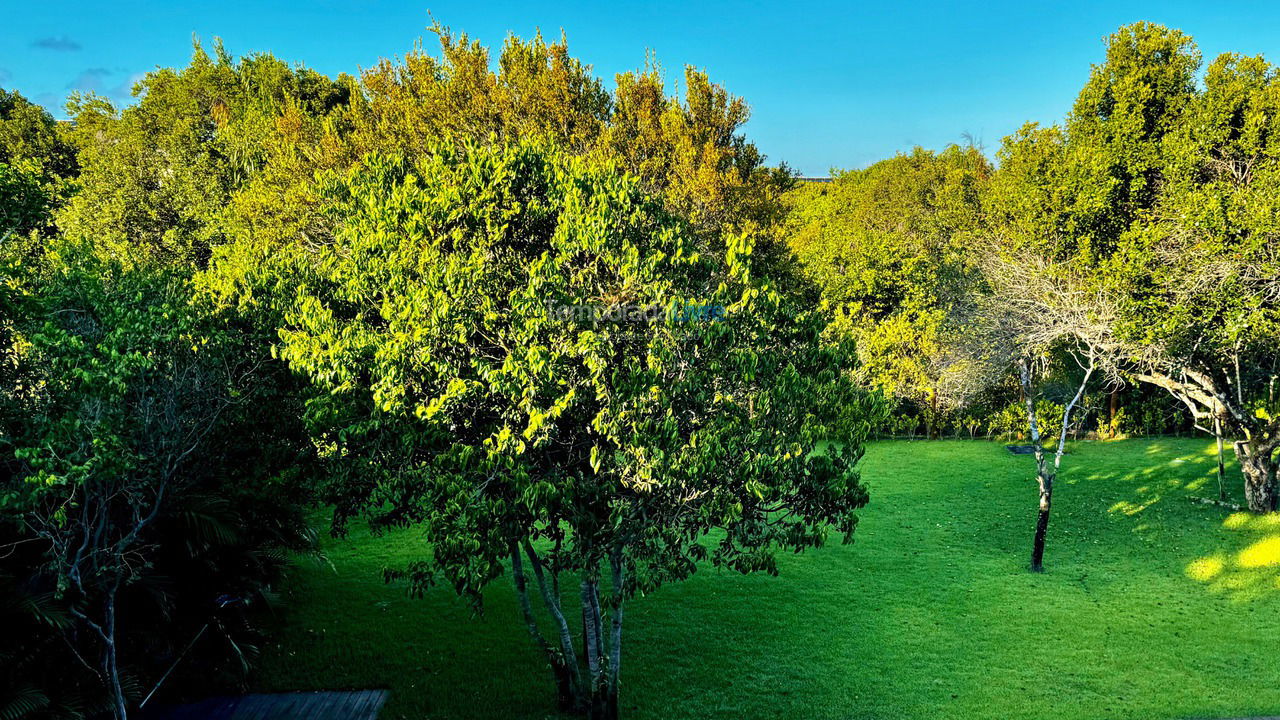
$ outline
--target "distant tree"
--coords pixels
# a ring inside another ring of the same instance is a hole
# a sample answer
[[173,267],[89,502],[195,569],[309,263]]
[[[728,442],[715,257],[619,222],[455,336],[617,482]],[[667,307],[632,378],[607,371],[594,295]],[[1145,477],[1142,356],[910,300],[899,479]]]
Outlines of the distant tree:
[[862,381],[916,407],[933,437],[938,435],[946,398],[938,392],[945,348],[940,333],[950,314],[966,301],[973,282],[979,279],[972,244],[983,228],[982,199],[994,169],[976,148],[950,147],[939,154],[920,149],[858,170],[839,173],[833,182],[801,186],[788,198],[791,209],[783,229],[805,275],[819,286],[823,297],[838,310],[838,326],[857,340]]
[[646,191],[664,198],[669,208],[703,228],[736,227],[770,227],[782,218],[781,194],[794,185],[788,168],[765,168],[765,156],[741,132],[751,113],[746,102],[710,80],[708,73],[687,66],[684,71],[684,97],[669,96],[661,69],[652,64],[643,71],[618,74],[612,117],[600,138],[600,150],[607,157],[618,158],[623,168],[642,178]]
[[0,89],[0,241],[38,231],[46,235],[52,232],[52,214],[65,200],[73,189],[72,181],[78,170],[73,150],[64,140],[63,133],[47,111],[24,98],[21,94]]
[[789,186],[790,175],[764,169],[764,156],[740,131],[750,116],[746,102],[712,82],[704,71],[684,69],[684,97],[670,95],[661,69],[653,62],[641,71],[618,74],[612,95],[586,64],[570,55],[566,38],[548,44],[539,32],[528,42],[510,35],[504,43],[494,66],[488,49],[473,39],[437,23],[430,28],[440,41],[438,57],[416,48],[398,62],[384,59],[361,76],[366,101],[353,106],[351,142],[357,157],[369,152],[414,155],[445,138],[457,144],[513,141],[535,137],[549,140],[573,155],[589,154],[616,159],[622,167],[641,178],[647,191],[666,200],[669,208],[703,226],[750,220],[759,223],[777,220],[779,194]]
[[74,94],[67,104],[75,128],[68,135],[76,147],[81,168],[80,191],[57,220],[61,230],[69,235],[92,240],[92,248],[105,255],[148,262],[160,261],[193,269],[206,265],[213,249],[227,242],[232,222],[228,214],[234,194],[263,172],[269,157],[267,139],[274,133],[281,115],[290,107],[320,116],[347,100],[349,89],[341,77],[337,82],[306,68],[295,68],[269,55],[255,55],[236,60],[217,42],[212,57],[197,42],[189,65],[179,70],[167,68],[150,72],[137,84],[138,102],[121,110],[99,96]]
[[16,166],[0,163],[0,242],[50,226],[50,215],[59,202],[57,190],[44,182],[40,173],[27,163]]
[[436,23],[430,29],[439,41],[439,57],[416,47],[397,63],[385,58],[361,75],[366,99],[353,117],[353,139],[358,155],[369,152],[418,152],[445,138],[461,141],[513,141],[523,137],[545,137],[573,152],[582,153],[594,144],[611,113],[610,96],[588,66],[569,54],[566,39],[548,44],[538,32],[530,41],[508,36],[494,67],[488,48],[468,36]]
[[[334,237],[298,258],[307,279],[281,333],[280,354],[318,385],[308,413],[335,471],[329,485],[339,527],[355,512],[369,513],[375,525],[411,523],[424,527],[431,556],[403,572],[419,587],[440,578],[479,604],[481,588],[510,569],[526,624],[552,667],[561,707],[604,719],[617,716],[623,611],[630,596],[688,576],[705,560],[743,572],[776,572],[775,551],[821,546],[830,527],[849,540],[866,497],[855,468],[875,403],[843,380],[846,346],[821,341],[824,321],[813,309],[794,306],[754,272],[751,235],[706,236],[673,217],[613,165],[568,157],[535,142],[504,147],[441,144],[416,159],[372,158],[331,185],[341,223]],[[584,624],[581,656],[561,602],[561,584],[577,577]],[[595,306],[633,322],[568,318],[559,307]],[[691,306],[715,309],[708,320],[682,322]],[[538,597],[546,614],[541,621],[533,609]]]
[[[324,117],[288,108],[277,123],[277,137],[263,141],[272,159],[257,186],[240,193],[234,201],[250,235],[269,238],[246,250],[266,257],[276,245],[320,232],[309,223],[323,223],[311,178],[316,171],[350,168],[367,153],[418,155],[439,142],[501,144],[531,138],[548,139],[570,154],[612,159],[641,179],[649,193],[661,196],[670,208],[706,228],[770,226],[781,217],[780,195],[792,184],[789,170],[764,167],[764,156],[741,132],[750,112],[745,102],[711,81],[706,73],[686,68],[684,96],[672,95],[658,66],[650,64],[643,72],[622,73],[612,94],[586,64],[571,55],[565,37],[549,43],[538,33],[528,41],[510,35],[493,63],[490,50],[471,37],[436,23],[430,29],[439,42],[437,55],[417,47],[398,60],[385,59],[363,72],[348,104]],[[762,237],[761,252],[780,256],[782,247]],[[272,219],[290,222],[286,227],[273,226]]]
[[76,175],[77,165],[73,148],[68,145],[54,118],[42,107],[29,101],[18,92],[0,89],[0,164],[15,165],[25,162],[35,163],[46,178],[68,178]]

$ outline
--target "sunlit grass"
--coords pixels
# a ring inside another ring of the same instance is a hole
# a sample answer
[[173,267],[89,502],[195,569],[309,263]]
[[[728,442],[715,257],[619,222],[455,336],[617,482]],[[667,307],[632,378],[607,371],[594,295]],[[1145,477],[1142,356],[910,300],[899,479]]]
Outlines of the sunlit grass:
[[[1234,717],[1280,713],[1280,667],[1274,651],[1280,627],[1280,522],[1187,501],[1217,494],[1212,443],[1196,439],[1073,444],[1057,486],[1044,575],[1026,573],[1035,509],[1034,460],[984,442],[892,442],[871,447],[864,472],[873,494],[854,543],[782,558],[781,577],[743,576],[709,569],[633,603],[627,615],[623,694],[624,716],[652,720],[671,718],[1157,718]],[[386,718],[535,718],[550,715],[548,674],[522,629],[508,583],[498,582],[486,596],[487,612],[478,619],[444,587],[417,601],[381,581],[380,568],[420,556],[420,540],[410,531],[377,538],[356,531],[349,540],[326,542],[333,568],[301,564],[287,590],[280,643],[267,648],[257,680],[259,689],[390,687]],[[1240,503],[1238,471],[1229,466],[1230,488]]]
[[1280,591],[1280,515],[1257,516],[1242,511],[1228,515],[1222,522],[1223,535],[1220,549],[1211,554],[1192,561],[1187,568],[1187,576],[1205,584],[1211,591],[1223,594],[1238,603],[1251,602]]

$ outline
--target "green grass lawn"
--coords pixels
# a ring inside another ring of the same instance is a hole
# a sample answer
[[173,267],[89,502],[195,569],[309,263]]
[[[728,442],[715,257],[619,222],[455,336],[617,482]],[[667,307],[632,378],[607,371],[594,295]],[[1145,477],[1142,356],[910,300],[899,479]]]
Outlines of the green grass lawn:
[[[1009,455],[1000,444],[955,441],[878,443],[870,447],[863,471],[872,494],[852,546],[831,546],[781,560],[781,577],[743,576],[710,568],[629,605],[624,633],[622,704],[628,718],[1190,718],[1280,714],[1280,519],[1250,517],[1187,500],[1217,495],[1211,443],[1203,440],[1159,439],[1075,445],[1056,489],[1044,575],[1026,572],[1036,501],[1032,457]],[[445,587],[416,600],[381,581],[381,568],[422,556],[421,539],[409,531],[376,538],[361,532],[325,544],[332,567],[301,563],[286,591],[279,642],[266,648],[255,683],[260,690],[391,688],[383,718],[531,718],[552,715],[549,675],[520,623],[509,582],[497,582],[486,596],[486,614],[478,618]],[[1238,471],[1228,467],[1233,495],[1239,502]]]

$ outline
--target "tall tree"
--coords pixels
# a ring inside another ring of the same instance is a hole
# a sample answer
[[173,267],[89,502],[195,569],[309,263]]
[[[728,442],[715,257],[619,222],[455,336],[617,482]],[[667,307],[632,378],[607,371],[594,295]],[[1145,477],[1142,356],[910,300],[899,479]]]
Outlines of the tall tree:
[[1273,387],[1278,351],[1275,237],[1277,85],[1275,70],[1262,59],[1225,55],[1210,66],[1202,89],[1194,82],[1201,58],[1189,36],[1146,22],[1120,28],[1108,41],[1106,62],[1096,66],[1063,128],[1027,128],[1006,142],[992,196],[993,214],[1011,243],[1072,266],[1113,298],[1115,349],[1137,379],[1168,391],[1189,408],[1198,425],[1211,434],[1220,426],[1240,439],[1234,445],[1244,477],[1249,508],[1262,512],[1277,508],[1275,452],[1280,445],[1280,425]]
[[[690,575],[704,559],[742,572],[775,571],[774,552],[822,545],[828,527],[850,539],[866,496],[855,467],[873,403],[842,379],[846,348],[822,342],[823,319],[811,309],[796,307],[753,272],[751,235],[705,236],[669,213],[612,165],[566,157],[540,143],[504,147],[440,144],[415,160],[372,158],[332,184],[342,225],[329,243],[299,259],[309,278],[281,333],[281,355],[318,385],[309,413],[333,464],[332,497],[338,504],[338,523],[363,510],[377,523],[419,523],[426,530],[430,558],[406,571],[418,583],[440,577],[478,603],[481,588],[510,568],[527,625],[554,672],[562,707],[600,718],[616,717],[624,607],[629,596]],[[579,655],[561,601],[562,582],[576,577],[583,610],[584,651]],[[537,620],[528,572],[546,615]]]
[[1067,261],[1092,266],[1111,256],[1136,219],[1155,207],[1168,159],[1165,145],[1194,97],[1194,78],[1199,65],[1199,54],[1188,36],[1152,23],[1136,23],[1122,28],[1107,39],[1105,62],[1095,66],[1063,125],[1043,129],[1031,123],[1006,140],[999,153],[1001,171],[995,177],[989,208],[1009,245],[1037,250],[1053,261]]
[[838,174],[833,182],[804,185],[789,195],[790,212],[783,230],[806,275],[821,288],[822,296],[836,308],[840,327],[857,341],[861,380],[903,401],[923,419],[931,435],[937,436],[947,397],[939,392],[945,347],[941,333],[951,314],[964,303],[978,277],[973,244],[984,228],[982,202],[993,168],[977,149],[952,146],[939,153],[919,149],[865,168]]
[[1261,58],[1223,55],[1207,69],[1205,86],[1185,113],[1175,135],[1166,141],[1170,156],[1156,210],[1139,222],[1107,269],[1109,278],[1124,291],[1127,311],[1122,331],[1131,344],[1141,379],[1169,391],[1186,406],[1203,429],[1227,428],[1237,439],[1234,446],[1244,477],[1247,506],[1258,512],[1277,510],[1277,452],[1280,448],[1280,400],[1276,390],[1280,368],[1280,220],[1280,71]]

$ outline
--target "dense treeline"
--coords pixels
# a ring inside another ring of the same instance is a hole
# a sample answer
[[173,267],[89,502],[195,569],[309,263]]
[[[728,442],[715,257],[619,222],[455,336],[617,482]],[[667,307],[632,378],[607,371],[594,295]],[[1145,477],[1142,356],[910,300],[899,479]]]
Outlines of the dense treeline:
[[[0,651],[11,684],[0,698],[0,717],[128,715],[159,685],[162,697],[241,681],[252,660],[255,626],[290,553],[313,550],[307,507],[331,507],[334,533],[354,521],[424,530],[423,560],[387,573],[420,592],[441,581],[481,608],[482,588],[505,575],[514,580],[524,622],[550,668],[561,710],[616,717],[625,601],[712,563],[744,572],[775,572],[775,553],[821,546],[831,529],[850,540],[866,497],[856,466],[870,434],[1023,435],[1036,445],[1041,497],[1033,567],[1041,563],[1054,477],[1068,435],[1204,430],[1234,443],[1252,510],[1275,511],[1280,359],[1280,73],[1262,59],[1223,55],[1204,71],[1189,37],[1143,23],[1118,31],[1063,125],[1022,127],[990,158],[975,146],[913,151],[820,184],[799,184],[787,167],[772,167],[742,132],[749,108],[699,70],[685,69],[674,95],[658,66],[620,75],[611,90],[560,41],[508,39],[496,58],[470,37],[436,25],[439,53],[420,50],[337,79],[270,57],[196,48],[188,67],[148,73],[124,109],[93,95],[73,95],[65,124],[13,92],[0,91],[0,441],[3,610],[15,640]],[[581,598],[582,618],[565,616],[562,592]],[[1040,434],[1058,441],[1051,464]]]
[[[980,262],[997,227],[992,224],[994,165],[975,147],[951,146],[938,153],[920,149],[857,170],[838,172],[831,182],[804,184],[789,193],[785,235],[796,257],[832,304],[837,326],[855,337],[861,365],[855,370],[863,384],[882,389],[895,407],[877,432],[888,436],[1018,438],[1028,432],[1016,381],[994,383],[979,394],[957,397],[947,391],[946,375],[956,316],[983,285]],[[1117,382],[1092,388],[1073,427],[1074,437],[1149,435],[1192,431],[1192,424],[1163,391],[1132,383]],[[1069,377],[1050,376],[1044,410],[1057,415],[1074,391]]]

